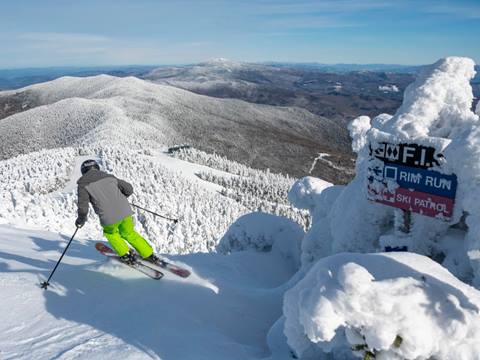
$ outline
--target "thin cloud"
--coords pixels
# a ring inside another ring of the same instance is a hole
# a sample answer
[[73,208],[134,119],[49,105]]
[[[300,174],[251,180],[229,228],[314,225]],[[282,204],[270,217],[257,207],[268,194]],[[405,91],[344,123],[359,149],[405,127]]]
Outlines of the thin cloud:
[[278,30],[313,29],[332,28],[339,28],[360,27],[364,25],[356,15],[360,12],[382,9],[389,7],[396,7],[395,3],[375,0],[346,0],[300,1],[290,2],[292,1],[271,0],[253,4],[249,3],[244,5],[248,8],[250,14],[257,17],[257,21],[268,27]]
[[30,49],[33,51],[43,53],[51,53],[58,56],[72,55],[97,54],[107,51],[109,47],[111,47],[114,41],[110,38],[105,36],[79,33],[60,33],[45,32],[41,33],[25,33],[17,35],[16,38],[19,43],[19,46],[24,49]]
[[480,5],[476,5],[454,4],[455,5],[439,4],[433,3],[433,4],[425,8],[425,11],[429,13],[438,14],[452,15],[458,17],[468,19],[480,19]]
[[36,41],[49,42],[63,42],[86,43],[103,43],[110,42],[111,38],[105,36],[89,34],[79,33],[66,33],[44,32],[38,33],[25,33],[17,35],[17,39],[22,40]]
[[253,7],[254,11],[258,14],[263,15],[299,14],[324,13],[349,13],[361,11],[369,11],[396,7],[400,6],[398,3],[385,1],[367,0],[334,0],[312,1],[300,1],[290,2],[275,0],[271,1],[263,1],[259,4]]
[[349,20],[329,18],[321,16],[308,16],[310,17],[281,18],[273,19],[266,21],[267,25],[275,28],[286,29],[310,29],[333,28],[359,27],[363,25],[358,22],[354,22]]
[[199,41],[195,42],[191,42],[179,43],[177,46],[180,48],[184,48],[188,49],[191,48],[196,48],[209,47],[213,45],[215,45],[211,42],[203,41]]
[[214,50],[212,42],[200,41],[184,42],[175,44],[162,42],[152,38],[135,38],[129,37],[115,38],[101,35],[77,33],[61,33],[42,32],[38,33],[23,33],[12,36],[9,41],[15,42],[15,48],[3,54],[20,59],[16,62],[18,66],[28,65],[33,56],[39,65],[69,65],[102,64],[108,65],[127,64],[155,64],[181,62],[186,62],[192,60],[202,60],[209,57]]

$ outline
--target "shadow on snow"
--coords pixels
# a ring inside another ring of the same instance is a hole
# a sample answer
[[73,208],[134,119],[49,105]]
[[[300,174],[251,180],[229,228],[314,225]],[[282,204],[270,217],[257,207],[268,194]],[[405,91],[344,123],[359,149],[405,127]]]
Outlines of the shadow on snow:
[[[46,310],[57,318],[88,325],[95,329],[111,335],[145,352],[146,357],[169,359],[212,359],[212,353],[217,358],[241,359],[250,358],[260,358],[268,355],[266,335],[270,327],[281,315],[281,297],[276,291],[242,291],[232,286],[224,286],[225,280],[220,273],[217,279],[214,271],[207,271],[210,282],[220,287],[218,293],[198,281],[188,279],[184,280],[168,274],[162,280],[156,281],[116,263],[101,262],[102,266],[95,265],[72,265],[67,262],[73,258],[88,260],[105,260],[104,256],[97,253],[93,246],[74,241],[51,281],[51,290],[43,291]],[[0,271],[37,274],[41,272],[42,281],[48,277],[59,256],[42,260],[4,252],[0,252],[0,259],[22,263],[37,269],[11,270],[6,263],[0,261]],[[69,238],[65,236],[65,241],[50,240],[39,237],[30,237],[39,252],[54,251],[61,253]],[[223,255],[211,254],[192,254],[185,257],[194,263],[203,264]]]

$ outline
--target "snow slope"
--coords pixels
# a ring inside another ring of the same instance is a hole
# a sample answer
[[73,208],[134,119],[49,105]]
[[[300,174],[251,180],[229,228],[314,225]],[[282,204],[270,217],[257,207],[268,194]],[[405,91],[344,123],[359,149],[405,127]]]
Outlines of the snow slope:
[[[241,216],[252,211],[235,201],[220,194],[221,186],[204,181],[195,175],[202,171],[225,176],[236,175],[168,156],[158,146],[147,150],[134,141],[129,148],[119,145],[99,146],[95,136],[87,141],[90,145],[42,150],[0,161],[0,229],[0,282],[2,286],[1,308],[12,310],[0,315],[0,358],[4,359],[152,359],[258,359],[270,356],[267,339],[269,330],[281,313],[283,285],[298,269],[298,253],[293,258],[290,249],[298,249],[303,232],[300,225],[269,214],[270,226],[259,233],[252,232],[249,239],[254,243],[264,237],[269,239],[271,247],[262,252],[246,251],[233,253],[227,256],[212,252],[230,225]],[[159,283],[121,265],[110,263],[94,249],[94,242],[103,239],[98,221],[92,213],[87,223],[79,232],[54,278],[51,290],[43,291],[37,285],[49,275],[74,229],[76,213],[76,182],[81,162],[87,158],[96,158],[104,169],[133,183],[135,191],[132,200],[145,207],[170,216],[180,216],[178,225],[174,229],[167,222],[139,211],[136,216],[137,227],[161,253],[186,254],[171,257],[191,269],[194,274],[187,281],[167,275]],[[283,234],[282,240],[275,244],[277,234]]]
[[291,276],[292,272],[279,255],[274,253],[241,252],[227,256],[203,253],[171,257],[193,270],[193,275],[186,280],[169,275],[158,282],[119,264],[105,262],[105,258],[95,250],[91,241],[75,240],[52,280],[52,285],[48,292],[37,286],[48,274],[68,240],[67,236],[41,231],[30,231],[3,225],[0,228],[0,282],[2,286],[0,333],[0,358],[6,359],[174,359],[259,359],[269,355],[266,339],[267,331],[281,313],[281,289],[276,289]]

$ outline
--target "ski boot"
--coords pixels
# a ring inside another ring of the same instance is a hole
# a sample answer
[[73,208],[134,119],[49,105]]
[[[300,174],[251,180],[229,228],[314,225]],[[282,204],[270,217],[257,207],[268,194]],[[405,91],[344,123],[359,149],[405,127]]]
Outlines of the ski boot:
[[120,260],[126,264],[129,265],[133,265],[136,261],[136,255],[131,249],[128,253],[120,257]]
[[169,271],[174,274],[184,278],[190,276],[190,271],[168,262],[164,260],[158,256],[154,254],[153,254],[148,257],[144,259],[144,260],[157,266],[163,269],[165,269]]
[[161,264],[162,262],[162,261],[159,257],[152,253],[153,254],[148,257],[144,259],[154,264]]

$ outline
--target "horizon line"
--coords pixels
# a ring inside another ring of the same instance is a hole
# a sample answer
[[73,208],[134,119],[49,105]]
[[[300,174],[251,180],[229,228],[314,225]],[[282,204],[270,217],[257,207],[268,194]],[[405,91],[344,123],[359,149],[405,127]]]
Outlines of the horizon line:
[[[157,67],[180,66],[187,66],[205,64],[211,62],[217,59],[211,59],[209,60],[196,62],[174,63],[128,64],[108,64],[86,65],[55,65],[35,66],[13,67],[0,67],[0,71],[32,70],[51,69],[74,69],[117,68],[140,67]],[[275,60],[261,61],[246,61],[228,60],[227,58],[227,62],[256,65],[275,65],[280,64],[303,65],[334,66],[370,66],[415,67],[424,66],[430,64],[419,63],[411,64],[371,62],[373,63],[361,63],[345,62],[327,63],[315,61],[279,61]]]

